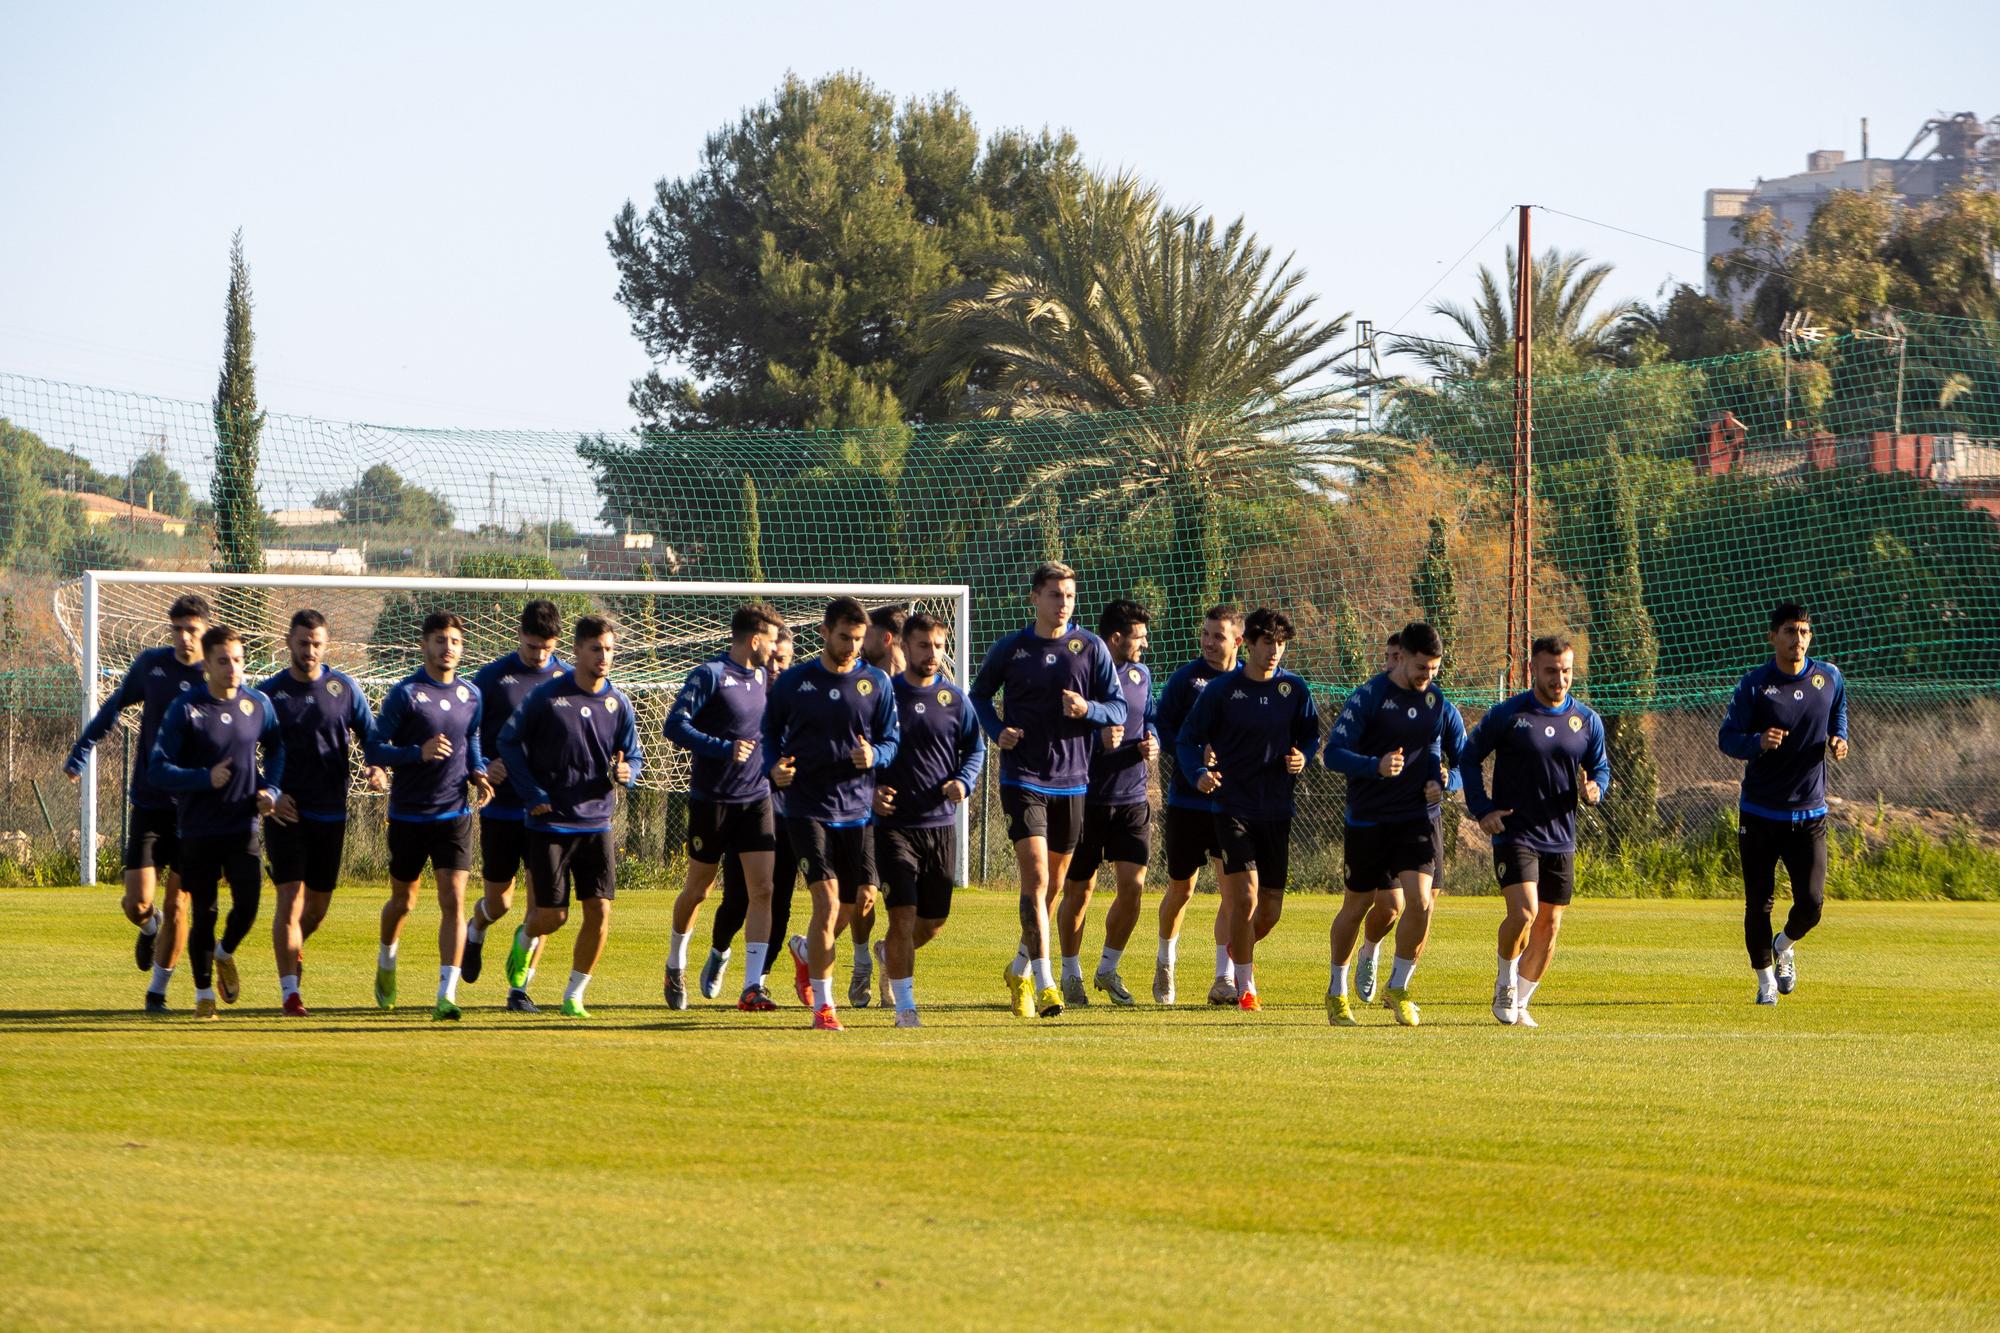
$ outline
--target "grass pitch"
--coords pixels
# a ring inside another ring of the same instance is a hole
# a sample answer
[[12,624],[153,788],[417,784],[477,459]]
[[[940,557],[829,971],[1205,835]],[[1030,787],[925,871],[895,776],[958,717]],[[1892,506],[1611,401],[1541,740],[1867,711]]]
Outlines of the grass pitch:
[[[376,891],[349,887],[309,952],[307,1021],[282,1020],[263,930],[240,950],[246,995],[218,1024],[194,1025],[186,967],[174,981],[175,1019],[147,1021],[113,890],[0,893],[0,1237],[0,1327],[983,1326],[1026,1320],[1076,1327],[1684,1325],[1973,1327],[2000,1324],[2000,906],[1837,903],[1801,952],[1801,989],[1774,1010],[1753,1007],[1736,908],[1719,903],[1581,901],[1530,1032],[1499,1028],[1487,1014],[1497,900],[1447,900],[1416,986],[1426,1026],[1402,1031],[1377,1007],[1358,1031],[1329,1030],[1321,1007],[1330,898],[1300,895],[1260,957],[1261,1016],[1206,1008],[1212,897],[1197,898],[1183,941],[1180,1009],[1145,1005],[1152,945],[1145,920],[1125,974],[1143,1005],[1026,1023],[1007,1016],[998,975],[1015,927],[1011,896],[963,894],[946,935],[919,956],[926,1030],[898,1033],[879,1010],[843,1011],[846,1034],[811,1034],[798,1007],[754,1017],[706,1003],[669,1015],[657,995],[669,896],[633,893],[620,901],[588,1024],[499,1013],[499,972],[464,990],[466,1021],[434,1026],[420,1003],[383,1015],[369,1003]],[[406,931],[403,992],[419,1003],[431,992],[434,905]],[[568,964],[560,939],[536,988],[552,1009]]]

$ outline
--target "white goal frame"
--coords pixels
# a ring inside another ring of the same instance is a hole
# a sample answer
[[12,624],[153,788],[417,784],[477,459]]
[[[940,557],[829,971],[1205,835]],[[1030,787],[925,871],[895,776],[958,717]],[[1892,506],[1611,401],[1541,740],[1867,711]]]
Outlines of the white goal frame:
[[[99,706],[101,679],[99,602],[101,589],[119,584],[212,588],[312,588],[416,592],[423,591],[519,594],[524,595],[586,594],[624,596],[652,594],[725,597],[852,596],[865,601],[926,598],[955,600],[956,614],[948,652],[959,685],[969,693],[973,668],[970,661],[971,589],[963,584],[869,584],[476,578],[414,578],[404,577],[93,570],[82,574],[81,624],[71,643],[80,660],[81,723],[87,725]],[[79,879],[84,886],[97,883],[98,746],[86,758],[80,784]],[[955,823],[954,879],[961,886],[969,884],[969,827],[971,800],[961,804]],[[71,631],[63,620],[60,588],[57,594],[57,619],[67,637]],[[663,736],[648,741],[667,745]]]

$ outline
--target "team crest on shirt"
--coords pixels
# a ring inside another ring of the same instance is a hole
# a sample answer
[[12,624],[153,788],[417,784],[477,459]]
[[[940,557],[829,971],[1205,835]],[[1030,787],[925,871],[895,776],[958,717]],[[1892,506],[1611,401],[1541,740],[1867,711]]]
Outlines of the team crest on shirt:
[[699,852],[702,848],[702,837],[698,834],[690,836],[690,846],[692,850]]
[[1583,721],[1580,716],[1572,715],[1569,720],[1569,729],[1573,732],[1579,732],[1583,726]]
[[872,682],[866,679],[862,679],[856,683],[856,690],[861,696],[866,697],[872,694],[873,688]]
[[459,702],[466,702],[469,698],[469,690],[463,685],[459,685],[456,690],[456,697]]
[[605,705],[607,712],[615,714],[618,708],[618,701],[617,696],[613,695],[606,698]]
[[250,715],[252,711],[252,704],[247,698],[239,700],[238,706],[239,712],[246,716]]
[[1289,697],[1292,691],[1292,688],[1289,682],[1280,682],[1278,689],[1279,694],[1283,697]]
[[1425,700],[1427,707],[1433,709],[1437,708],[1438,699],[1436,693],[1427,693]]
[[1803,699],[1803,689],[1795,689],[1792,693],[1793,700],[1798,701]]
[[914,704],[914,712],[919,715],[925,714],[927,710],[925,702],[919,701]]
[[1128,680],[1135,685],[1141,682],[1141,673],[1136,667],[1128,668]]
[[950,691],[945,689],[940,689],[936,694],[937,702],[942,706],[949,706],[952,701],[952,695]]
[[592,717],[592,711],[589,705],[583,705],[580,711],[582,717],[586,719]]
[[342,693],[343,687],[338,680],[329,680],[327,684],[327,689],[330,694],[337,696]]
[[1083,646],[1081,639],[1070,639],[1067,643],[1068,650],[1073,654],[1080,653]]
[[1816,673],[1811,678],[1811,685],[1817,690],[1823,689],[1826,683],[1825,678],[1822,674]]

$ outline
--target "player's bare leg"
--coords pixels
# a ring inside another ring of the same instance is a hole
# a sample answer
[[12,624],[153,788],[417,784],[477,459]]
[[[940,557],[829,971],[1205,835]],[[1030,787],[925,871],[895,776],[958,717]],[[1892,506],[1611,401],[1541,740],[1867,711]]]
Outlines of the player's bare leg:
[[[690,938],[698,918],[698,913],[716,880],[720,869],[720,862],[703,862],[690,857],[687,862],[683,886],[672,907],[670,948],[665,964],[664,997],[668,1007],[679,1010],[688,1007],[684,976]],[[770,881],[767,868],[766,885]]]
[[1403,911],[1402,889],[1398,886],[1385,892],[1378,892],[1373,895],[1374,901],[1363,923],[1360,948],[1354,972],[1355,992],[1361,1003],[1373,1001],[1378,986],[1381,944],[1389,937]]
[[1105,915],[1103,949],[1094,974],[1094,986],[1109,995],[1114,1004],[1125,1006],[1134,1002],[1119,973],[1119,963],[1139,920],[1146,868],[1144,863],[1113,862],[1115,890],[1114,898]]
[[1544,978],[1553,958],[1565,911],[1564,906],[1542,902],[1529,932],[1527,943],[1519,962],[1520,984],[1517,1009],[1517,1022],[1523,1026],[1537,1026],[1528,1013],[1529,1001]]
[[1254,865],[1239,873],[1224,873],[1220,881],[1223,909],[1227,919],[1228,933],[1227,953],[1232,967],[1231,981],[1236,991],[1239,1006],[1249,1010],[1262,1007],[1256,998],[1253,964],[1256,935],[1254,920],[1257,911],[1258,887]]
[[1513,1025],[1517,1020],[1520,959],[1538,915],[1536,886],[1532,881],[1503,886],[1505,911],[1497,933],[1497,967],[1492,1010],[1496,1020],[1505,1025]]

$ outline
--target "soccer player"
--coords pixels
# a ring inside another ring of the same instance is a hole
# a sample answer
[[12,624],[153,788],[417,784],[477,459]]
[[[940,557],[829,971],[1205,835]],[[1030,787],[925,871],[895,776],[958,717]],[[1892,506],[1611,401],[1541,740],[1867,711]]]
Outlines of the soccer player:
[[[799,861],[790,845],[782,792],[774,788],[770,794],[774,827],[771,914],[771,925],[759,975],[746,975],[746,989],[753,983],[768,996],[770,971],[780,955],[789,952],[783,947],[789,935],[791,904],[799,873]],[[748,920],[749,896],[745,872],[738,856],[724,855],[721,868],[723,894],[713,916],[711,955],[703,967],[701,982],[705,997],[719,996],[735,936]],[[766,670],[767,679],[772,682],[792,665],[795,638],[789,626],[780,625]],[[809,976],[802,964],[796,964],[795,987],[802,1005],[810,1006]]]
[[1098,870],[1107,861],[1113,868],[1116,895],[1105,917],[1103,951],[1094,972],[1094,985],[1120,1007],[1135,1003],[1118,972],[1118,963],[1137,923],[1149,850],[1150,814],[1148,768],[1161,749],[1149,668],[1141,661],[1148,645],[1149,614],[1134,601],[1114,600],[1103,609],[1096,629],[1113,659],[1129,725],[1115,725],[1100,732],[1091,757],[1082,836],[1067,873],[1057,923],[1062,955],[1062,990],[1065,1003],[1082,1007],[1090,1002],[1082,978],[1080,956],[1083,927]]
[[[1533,642],[1530,655],[1532,688],[1491,708],[1472,731],[1457,763],[1464,775],[1467,810],[1491,837],[1496,875],[1507,906],[1498,934],[1498,966],[1491,1012],[1501,1024],[1538,1027],[1527,1008],[1551,961],[1563,914],[1573,897],[1578,805],[1598,805],[1612,780],[1601,719],[1593,710],[1569,696],[1575,657],[1567,636],[1542,636]],[[1496,756],[1490,797],[1480,767],[1487,754]]]
[[[1364,1003],[1372,1001],[1377,988],[1380,948],[1400,916],[1402,908],[1402,890],[1398,885],[1378,896],[1363,923],[1362,938],[1354,969],[1354,985],[1356,996]],[[1387,637],[1381,671],[1386,674],[1395,671],[1401,659],[1401,632],[1396,630]],[[1439,858],[1439,878],[1442,878],[1444,850],[1441,807],[1440,816],[1434,826],[1434,842]]]
[[[907,659],[903,638],[908,611],[900,605],[886,605],[870,609],[868,628],[862,643],[862,659],[894,680],[904,671]],[[842,906],[839,930],[850,934],[852,945],[848,997],[851,1004],[860,1007],[868,1006],[875,956],[869,942],[876,923],[876,905],[871,901],[863,907]]]
[[839,597],[828,604],[821,629],[822,652],[791,668],[771,687],[764,714],[761,762],[772,785],[784,791],[791,844],[803,863],[812,901],[810,935],[790,939],[791,952],[807,966],[815,1030],[841,1031],[833,1003],[832,974],[837,939],[836,916],[840,903],[861,904],[872,898],[877,882],[870,828],[876,772],[894,761],[899,741],[898,717],[889,677],[859,659],[867,618],[864,608],[852,597]]
[[[481,752],[487,759],[493,798],[477,812],[484,895],[474,904],[466,926],[461,979],[468,984],[477,982],[483,971],[483,946],[488,928],[508,913],[525,848],[525,812],[517,800],[497,748],[499,733],[518,707],[535,690],[569,671],[555,655],[562,628],[560,610],[551,600],[539,598],[525,602],[519,617],[517,649],[481,667],[470,679],[481,698]],[[535,1012],[524,988],[510,988],[506,1006],[510,1011]]]
[[[1109,649],[1093,634],[1069,622],[1076,600],[1075,572],[1065,564],[1050,561],[1037,568],[1030,582],[1034,621],[993,644],[969,692],[983,728],[1000,750],[1001,799],[1020,872],[1021,942],[1004,975],[1017,1017],[1057,1017],[1064,1007],[1048,961],[1050,898],[1059,891],[1081,833],[1092,738],[1100,729],[1127,721]],[[993,699],[1004,692],[1007,715],[1003,722]]]
[[985,739],[963,692],[939,674],[948,634],[943,623],[920,611],[903,625],[902,637],[907,666],[892,682],[900,737],[893,761],[881,770],[875,790],[876,860],[883,882],[889,918],[888,937],[872,946],[885,984],[884,1007],[894,1006],[896,1027],[920,1027],[913,980],[915,951],[940,933],[949,915],[954,885],[954,820],[977,781],[985,753]]
[[[360,685],[350,676],[324,664],[328,635],[324,614],[309,608],[293,614],[285,641],[291,665],[259,683],[256,689],[270,701],[280,726],[285,755],[280,795],[264,829],[265,849],[279,901],[272,931],[284,1014],[304,1017],[308,1012],[301,995],[303,945],[324,919],[339,878],[347,829],[350,737],[364,746],[374,719]],[[371,791],[387,790],[387,776],[380,768],[369,767],[366,778]]]
[[[674,904],[663,991],[667,1007],[681,1011],[689,1006],[683,973],[696,912],[709,893],[724,855],[736,856],[744,872],[749,941],[746,947],[746,982],[738,1007],[761,1012],[775,1007],[760,985],[768,950],[775,834],[769,782],[757,753],[770,682],[767,670],[782,620],[775,610],[761,603],[738,607],[731,618],[729,649],[694,668],[686,677],[663,727],[666,738],[692,753],[692,777],[687,807],[686,868],[683,888]],[[719,994],[726,955],[713,954],[703,970],[704,995]]]
[[573,948],[573,964],[560,1009],[566,1017],[589,1018],[583,996],[607,940],[609,911],[616,892],[612,822],[617,787],[634,787],[644,762],[630,700],[609,681],[616,645],[616,630],[606,618],[585,614],[574,623],[572,670],[547,681],[528,696],[502,729],[498,742],[514,793],[525,810],[526,856],[533,901],[516,933],[507,961],[509,987],[525,992],[538,944],[566,923],[572,891],[582,905],[584,921]]
[[[285,762],[283,739],[275,709],[264,695],[245,686],[241,636],[229,626],[214,625],[201,636],[205,682],[202,688],[178,696],[165,712],[147,762],[148,776],[154,790],[175,793],[182,883],[190,898],[190,955],[197,989],[195,1019],[216,1019],[218,988],[223,1001],[234,1004],[240,993],[240,980],[232,955],[253,926],[261,895],[260,818],[275,809]],[[232,902],[219,944],[216,935],[218,885],[227,878]],[[266,766],[258,765],[260,746]]]
[[[74,784],[80,781],[89,752],[111,732],[125,708],[141,705],[137,752],[129,783],[128,833],[124,850],[124,914],[139,928],[133,955],[138,968],[152,972],[144,1003],[147,1013],[165,1014],[168,985],[189,931],[185,893],[178,876],[176,810],[172,795],[155,787],[149,776],[150,753],[167,707],[183,694],[202,687],[205,680],[200,640],[213,615],[206,599],[193,593],[177,597],[168,610],[171,645],[144,650],[134,658],[115,692],[99,707],[70,751],[63,768]],[[164,891],[156,908],[156,895],[164,879]]]
[[388,826],[391,891],[382,911],[374,997],[380,1009],[393,1009],[397,998],[397,956],[402,923],[415,906],[419,880],[427,862],[433,870],[441,909],[439,984],[432,1014],[434,1021],[457,1021],[462,1014],[456,1002],[465,929],[465,892],[472,859],[472,811],[492,797],[480,737],[482,702],[478,692],[455,675],[463,650],[464,623],[456,613],[432,612],[421,625],[424,666],[388,690],[365,749],[367,762],[390,771]]
[[[1721,752],[1746,764],[1741,786],[1739,846],[1746,899],[1744,938],[1757,979],[1756,1003],[1769,1005],[1796,988],[1795,944],[1819,923],[1823,909],[1826,872],[1826,760],[1843,761],[1850,750],[1843,675],[1831,664],[1807,656],[1813,636],[1812,616],[1801,604],[1787,601],[1773,608],[1768,627],[1773,658],[1745,675],[1738,684],[1717,737]],[[1776,892],[1776,865],[1784,862],[1794,898],[1784,928],[1773,939],[1771,921]]]
[[[1215,843],[1214,799],[1198,792],[1176,763],[1168,781],[1163,837],[1168,882],[1159,910],[1159,938],[1152,990],[1154,1002],[1167,1006],[1176,1003],[1175,971],[1181,922],[1202,865],[1208,864],[1219,886],[1221,874],[1220,847]],[[1155,718],[1164,753],[1174,755],[1179,731],[1199,695],[1211,681],[1235,669],[1243,631],[1243,615],[1234,605],[1224,604],[1208,609],[1200,631],[1200,655],[1174,672],[1159,697]],[[1215,973],[1208,999],[1212,1005],[1236,1004],[1229,950],[1227,914],[1219,902],[1214,925]]]
[[1465,744],[1465,727],[1457,709],[1434,685],[1444,646],[1434,627],[1416,621],[1403,629],[1397,668],[1367,680],[1348,697],[1324,749],[1324,764],[1348,776],[1345,842],[1346,893],[1331,928],[1332,977],[1326,999],[1329,1022],[1341,1027],[1355,1024],[1347,994],[1348,969],[1365,916],[1399,887],[1404,908],[1396,927],[1396,952],[1384,1001],[1404,1026],[1418,1026],[1421,1013],[1409,993],[1411,979],[1428,939],[1437,864],[1436,823],[1443,798],[1447,755],[1455,759]]
[[1280,666],[1294,628],[1287,615],[1260,607],[1245,619],[1243,664],[1203,689],[1179,734],[1177,760],[1199,792],[1216,800],[1216,840],[1222,851],[1221,887],[1230,930],[1229,950],[1239,1008],[1247,1012],[1262,1010],[1254,979],[1254,947],[1278,923],[1288,879],[1289,844],[1297,779],[1317,752],[1320,740],[1318,711],[1304,679]]

